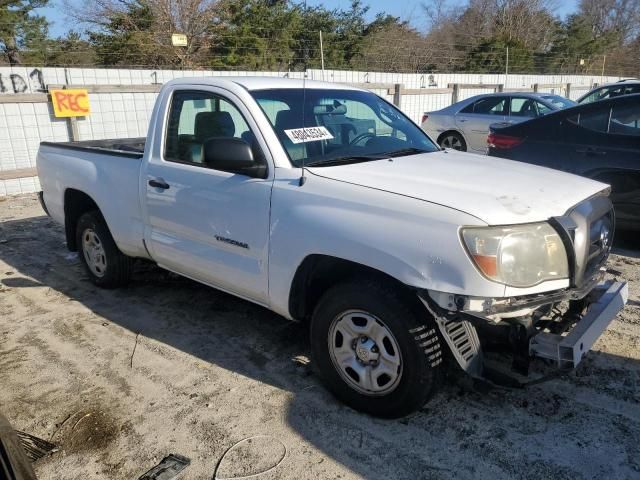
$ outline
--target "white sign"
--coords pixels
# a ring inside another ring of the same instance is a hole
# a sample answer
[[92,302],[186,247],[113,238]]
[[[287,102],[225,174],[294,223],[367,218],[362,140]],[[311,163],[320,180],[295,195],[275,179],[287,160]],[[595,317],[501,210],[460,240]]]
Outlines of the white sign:
[[321,127],[311,127],[295,129],[284,130],[284,132],[293,143],[296,144],[316,141],[333,139],[334,138],[328,130],[324,127],[320,126]]
[[186,47],[188,43],[188,40],[186,35],[184,34],[180,34],[174,33],[171,38],[173,47],[174,46],[181,46]]

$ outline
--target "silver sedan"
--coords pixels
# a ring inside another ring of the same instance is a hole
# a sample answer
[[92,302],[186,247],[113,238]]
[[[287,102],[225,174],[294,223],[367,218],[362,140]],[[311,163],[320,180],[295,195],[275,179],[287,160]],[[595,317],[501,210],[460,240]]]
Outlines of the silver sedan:
[[519,123],[558,110],[576,105],[576,102],[554,94],[538,93],[498,93],[477,95],[461,101],[438,111],[424,113],[421,128],[442,147],[478,153],[486,153],[487,147],[487,137],[489,133],[489,125],[497,123]]

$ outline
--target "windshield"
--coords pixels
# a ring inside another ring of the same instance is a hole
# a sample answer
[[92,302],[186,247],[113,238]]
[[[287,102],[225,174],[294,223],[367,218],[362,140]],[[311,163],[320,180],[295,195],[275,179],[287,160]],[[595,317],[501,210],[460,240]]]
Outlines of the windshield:
[[556,109],[560,109],[572,107],[577,105],[577,102],[563,97],[558,95],[546,95],[541,97],[553,105]]
[[395,107],[373,93],[354,90],[304,89],[274,89],[255,91],[251,93],[268,118],[294,166],[316,166],[359,162],[439,150],[424,132]]

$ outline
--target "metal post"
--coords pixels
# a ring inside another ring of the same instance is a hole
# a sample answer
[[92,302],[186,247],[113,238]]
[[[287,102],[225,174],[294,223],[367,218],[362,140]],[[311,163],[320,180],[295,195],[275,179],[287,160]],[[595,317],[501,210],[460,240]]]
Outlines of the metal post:
[[[79,141],[79,137],[78,122],[76,117],[68,117],[67,120],[67,125],[70,141]],[[64,69],[65,79],[65,84],[64,89],[68,88],[70,82],[68,69],[66,68]]]
[[571,84],[570,82],[566,84],[566,98],[570,98],[571,90]]
[[507,45],[506,50],[506,57],[505,76],[505,80],[504,85],[506,89],[508,85],[508,78],[509,58],[509,48]]
[[459,98],[459,84],[457,83],[453,84],[452,85],[452,104],[457,103]]
[[319,33],[320,47],[321,61],[322,79],[324,82],[325,78],[325,71],[324,58],[323,45],[322,32],[320,29]]
[[394,87],[394,94],[393,103],[396,107],[400,108],[401,106],[401,94],[402,84],[395,84]]
[[77,117],[69,117],[68,120],[68,127],[71,139],[71,141],[75,142],[80,140],[79,136],[78,123]]

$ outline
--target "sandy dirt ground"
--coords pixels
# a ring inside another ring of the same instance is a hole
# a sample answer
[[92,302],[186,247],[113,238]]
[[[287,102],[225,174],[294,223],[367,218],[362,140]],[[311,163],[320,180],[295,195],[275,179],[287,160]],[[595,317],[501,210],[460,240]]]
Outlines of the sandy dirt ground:
[[65,249],[62,228],[43,215],[34,195],[0,199],[0,409],[17,428],[58,444],[61,450],[35,464],[40,479],[136,479],[171,452],[187,456],[192,460],[180,479],[212,479],[217,465],[217,478],[238,478],[276,467],[257,477],[263,479],[508,479],[640,478],[640,251],[631,249],[633,238],[610,259],[610,266],[630,282],[630,302],[574,373],[524,390],[477,389],[463,376],[454,373],[440,393],[418,413],[404,420],[386,421],[361,415],[340,404],[321,386],[309,365],[306,327],[291,323],[261,308],[151,266],[140,265],[129,288],[115,291],[98,290],[88,280],[77,258]]

